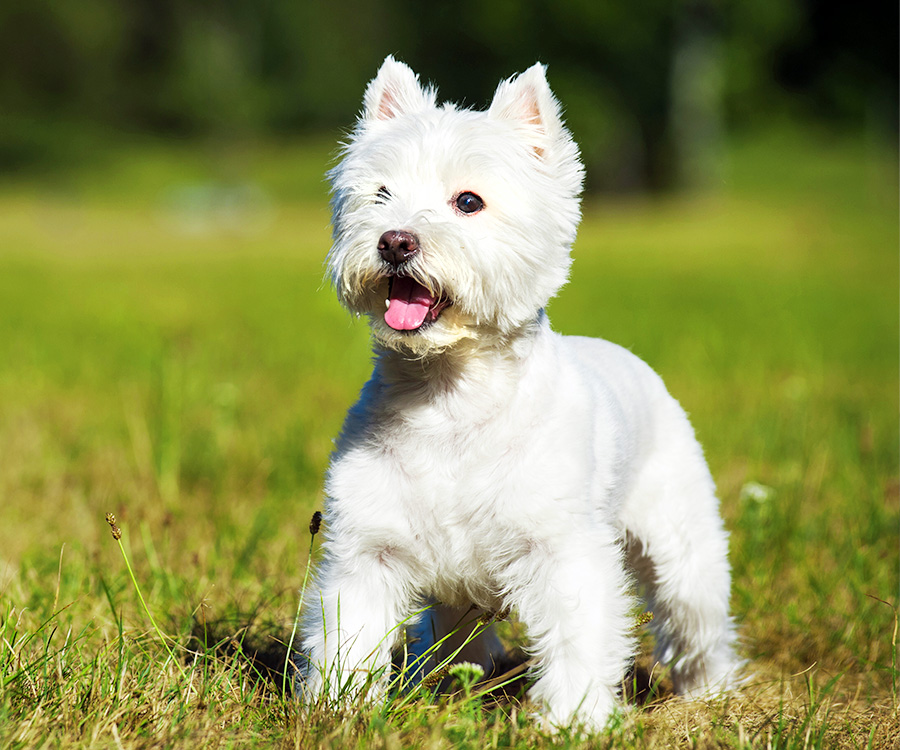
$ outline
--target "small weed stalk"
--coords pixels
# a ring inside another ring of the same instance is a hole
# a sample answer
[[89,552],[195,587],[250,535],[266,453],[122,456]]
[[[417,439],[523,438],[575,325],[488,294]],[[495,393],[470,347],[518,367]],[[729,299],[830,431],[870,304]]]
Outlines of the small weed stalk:
[[892,704],[895,712],[900,711],[900,702],[898,702],[898,667],[897,663],[898,647],[898,617],[898,610],[894,609],[894,619],[892,637],[891,662],[891,676]]
[[900,642],[898,642],[898,631],[900,631],[900,608],[885,600],[868,593],[868,597],[890,608],[892,613],[893,623],[890,654],[891,659],[890,670],[891,703],[892,709],[895,713],[900,712],[900,690],[898,690],[898,683],[900,683],[900,665],[898,661]]
[[158,625],[143,596],[142,592],[135,576],[128,557],[121,540],[122,532],[116,524],[116,516],[112,513],[106,513],[106,522],[110,525],[111,534],[118,544],[124,560],[128,573],[141,604],[152,626],[167,652],[172,661],[178,669],[183,679],[186,675],[175,656],[168,643],[168,638],[162,632]]
[[320,529],[322,520],[322,513],[317,510],[312,516],[309,525],[310,539],[307,562],[294,621],[287,649],[282,677],[282,695],[286,690],[288,669],[291,662],[291,657],[293,650],[293,646],[298,628],[302,609],[304,595],[307,585],[312,562],[312,556],[315,538]]
[[459,701],[462,712],[474,721],[479,721],[483,718],[481,695],[476,692],[476,686],[486,673],[481,665],[468,662],[458,662],[448,667],[448,674],[457,688],[456,695]]
[[900,608],[898,608],[888,602],[883,602],[893,610],[893,626],[891,642],[891,678],[892,708],[895,713],[900,712],[900,700],[898,700],[898,678],[900,678],[900,672],[898,672],[898,627],[900,627]]

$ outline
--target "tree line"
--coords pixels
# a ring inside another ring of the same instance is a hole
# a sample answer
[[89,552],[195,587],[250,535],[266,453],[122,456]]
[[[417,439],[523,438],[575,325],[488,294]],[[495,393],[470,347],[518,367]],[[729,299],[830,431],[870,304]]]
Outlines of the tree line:
[[760,125],[783,116],[825,119],[844,127],[874,127],[893,134],[897,117],[897,7],[895,3],[835,4],[825,0],[642,0],[632,3],[603,0],[499,0],[475,5],[419,2],[415,0],[257,0],[5,0],[0,7],[0,168],[22,168],[44,156],[61,129],[93,126],[182,137],[284,135],[348,125],[358,109],[363,87],[385,55],[391,53],[437,84],[443,97],[478,107],[487,102],[498,80],[539,60],[549,65],[549,76],[592,170],[608,188],[661,187],[697,178],[723,130]]

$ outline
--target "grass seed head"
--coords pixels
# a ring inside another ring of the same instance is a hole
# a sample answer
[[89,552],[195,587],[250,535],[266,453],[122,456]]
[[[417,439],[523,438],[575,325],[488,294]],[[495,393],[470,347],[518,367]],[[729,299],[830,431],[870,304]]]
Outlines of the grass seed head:
[[635,623],[634,627],[636,630],[648,624],[654,620],[654,613],[651,611],[647,611],[642,613],[635,619]]
[[434,670],[422,679],[422,685],[426,688],[431,688],[437,686],[448,674],[449,670],[447,666]]
[[106,522],[109,524],[112,536],[117,541],[121,539],[122,534],[120,529],[116,524],[116,516],[112,513],[106,513]]
[[494,612],[484,612],[478,619],[479,623],[486,626],[494,622],[507,620],[511,615],[511,611],[508,607],[502,610]]

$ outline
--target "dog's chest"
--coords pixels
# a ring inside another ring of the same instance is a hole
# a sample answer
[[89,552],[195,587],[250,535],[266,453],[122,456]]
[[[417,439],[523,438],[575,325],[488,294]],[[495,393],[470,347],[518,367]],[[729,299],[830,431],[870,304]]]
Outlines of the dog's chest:
[[380,418],[367,447],[370,486],[375,486],[374,476],[381,477],[378,486],[389,488],[377,498],[377,518],[369,517],[374,526],[402,529],[415,554],[435,570],[466,571],[489,568],[501,562],[498,558],[510,555],[510,547],[521,546],[542,533],[553,533],[553,515],[564,508],[583,513],[594,466],[590,446],[572,420],[587,417],[575,415],[568,419],[546,420],[545,412],[533,403],[515,403],[491,412],[473,410],[462,416],[435,405]]
[[343,549],[394,561],[420,572],[419,582],[445,601],[450,598],[434,589],[451,592],[461,586],[489,592],[495,573],[521,555],[538,548],[558,548],[575,534],[584,532],[613,515],[621,473],[614,446],[622,431],[613,428],[615,413],[573,371],[547,356],[518,379],[489,378],[475,388],[421,398],[421,391],[398,394],[380,385],[376,376],[350,416],[328,477],[329,514]]
[[536,475],[542,471],[541,460],[532,435],[524,430],[514,414],[499,413],[488,419],[453,420],[436,410],[423,411],[413,419],[404,419],[384,429],[383,436],[390,471],[396,471],[398,480],[407,489],[400,497],[404,512],[413,517],[425,512],[433,514],[441,525],[449,523],[472,528],[500,510],[511,494],[517,494],[519,481],[525,474]]
[[491,423],[469,425],[467,429],[448,429],[447,424],[436,434],[429,430],[411,431],[393,443],[391,472],[402,491],[395,496],[396,503],[386,516],[395,516],[399,526],[407,529],[409,550],[429,575],[435,594],[445,601],[452,601],[452,592],[464,587],[470,599],[475,597],[473,590],[490,590],[492,586],[490,572],[505,564],[512,547],[520,548],[528,535],[521,527],[522,511],[537,498],[543,504],[553,491],[550,487],[539,489],[546,467],[542,467],[543,460],[525,437]]

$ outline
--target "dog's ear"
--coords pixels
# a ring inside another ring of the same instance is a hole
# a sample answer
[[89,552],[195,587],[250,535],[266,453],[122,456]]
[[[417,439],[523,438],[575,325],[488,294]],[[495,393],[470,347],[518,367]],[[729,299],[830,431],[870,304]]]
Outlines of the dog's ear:
[[365,93],[362,118],[363,123],[392,119],[402,114],[414,112],[433,107],[435,103],[435,93],[433,89],[423,89],[416,74],[405,64],[395,60],[392,56],[387,56],[374,79],[369,83]]
[[500,83],[488,111],[488,115],[494,119],[511,121],[521,133],[523,137],[541,158],[552,141],[566,133],[560,113],[560,106],[547,83],[545,66],[537,62],[524,72]]

